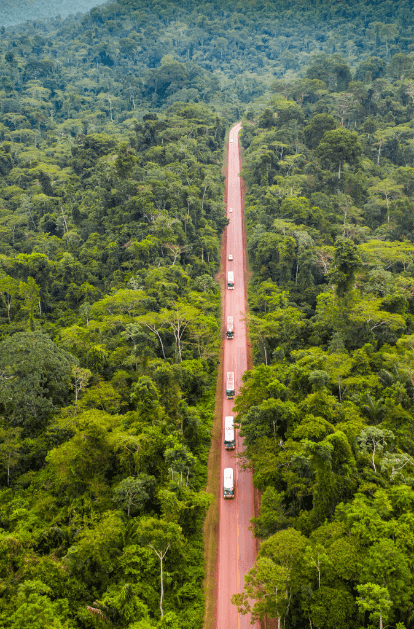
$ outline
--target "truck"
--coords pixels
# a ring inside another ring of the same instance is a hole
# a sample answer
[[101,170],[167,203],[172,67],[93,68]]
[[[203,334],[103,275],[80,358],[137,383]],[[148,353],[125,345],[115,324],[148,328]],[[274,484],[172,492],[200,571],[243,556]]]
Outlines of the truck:
[[234,273],[233,271],[229,271],[228,274],[228,280],[227,285],[228,289],[234,289]]
[[233,468],[225,468],[224,471],[223,495],[224,498],[234,498],[235,494],[234,475]]
[[227,317],[227,321],[226,338],[229,339],[233,339],[234,337],[234,327],[233,316],[229,316]]
[[234,374],[234,372],[227,372],[226,393],[227,400],[228,399],[233,399],[235,396]]
[[234,420],[233,416],[225,416],[225,426],[224,433],[225,431],[224,440],[224,446],[226,450],[231,450],[235,449],[235,437]]

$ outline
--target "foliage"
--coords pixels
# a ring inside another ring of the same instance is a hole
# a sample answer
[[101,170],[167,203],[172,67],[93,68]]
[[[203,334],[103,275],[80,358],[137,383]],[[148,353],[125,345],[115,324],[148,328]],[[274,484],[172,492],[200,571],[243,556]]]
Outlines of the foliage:
[[[273,85],[277,95],[252,104],[245,113],[241,135],[244,148],[243,176],[247,184],[246,209],[247,244],[253,275],[249,291],[249,320],[255,366],[244,375],[242,392],[236,400],[237,417],[246,447],[241,463],[252,469],[255,486],[262,492],[260,514],[252,520],[253,533],[263,541],[256,563],[245,577],[245,589],[232,599],[241,613],[251,612],[252,618],[279,617],[286,627],[407,626],[411,626],[410,601],[413,595],[413,572],[407,561],[411,533],[402,533],[413,512],[413,443],[412,439],[413,383],[411,364],[413,360],[412,237],[410,218],[414,199],[410,183],[410,152],[412,128],[411,64],[401,52],[389,53],[399,32],[395,24],[380,22],[379,13],[386,3],[377,4],[378,14],[371,22],[373,47],[386,51],[349,65],[335,50],[313,57],[301,77],[287,74]],[[287,534],[299,544],[297,561],[293,549],[290,564],[286,562]],[[284,117],[279,112],[292,111],[295,104],[302,113]],[[357,28],[359,11],[355,6],[351,26]]]
[[[219,292],[215,277],[219,263],[221,235],[227,223],[223,206],[222,152],[226,125],[225,116],[197,101],[210,101],[220,88],[213,74],[187,59],[184,63],[166,54],[156,60],[151,54],[131,72],[131,60],[139,53],[141,34],[106,29],[112,7],[102,23],[99,8],[86,15],[40,23],[29,51],[27,33],[38,26],[13,27],[2,33],[0,60],[0,226],[0,539],[4,588],[0,609],[0,625],[15,628],[28,624],[68,629],[97,627],[109,623],[121,629],[131,626],[200,627],[202,623],[203,583],[202,525],[211,497],[204,492],[214,402],[219,333]],[[133,8],[119,4],[120,24],[135,20]],[[70,77],[72,59],[87,64]],[[112,44],[97,31],[102,25]]]

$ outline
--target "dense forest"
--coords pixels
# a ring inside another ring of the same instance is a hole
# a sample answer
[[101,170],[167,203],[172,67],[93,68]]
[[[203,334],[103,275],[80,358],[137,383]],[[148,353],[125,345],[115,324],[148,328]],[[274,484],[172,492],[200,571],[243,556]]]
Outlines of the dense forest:
[[290,627],[412,626],[414,586],[412,560],[414,481],[414,381],[413,377],[414,321],[414,203],[413,104],[414,77],[411,57],[398,53],[388,60],[376,56],[361,62],[354,70],[340,56],[316,56],[301,78],[275,80],[274,95],[265,103],[248,107],[243,120],[244,164],[242,174],[247,186],[245,215],[248,235],[248,251],[253,277],[250,287],[250,329],[255,351],[255,367],[245,374],[242,393],[235,403],[247,450],[240,463],[253,468],[255,485],[262,491],[261,512],[253,521],[254,534],[263,540],[256,564],[247,576],[244,592],[232,599],[243,612],[252,608],[254,618],[278,617]]
[[93,8],[88,14],[34,21],[1,30],[0,69],[0,628],[81,629],[109,626],[134,629],[202,627],[203,619],[203,520],[212,498],[205,491],[220,338],[220,293],[215,278],[219,265],[220,239],[227,222],[224,211],[223,154],[227,127],[242,116],[248,252],[252,274],[249,319],[255,361],[235,406],[247,449],[239,464],[253,468],[255,485],[262,493],[261,512],[251,525],[262,542],[258,558],[234,604],[258,618],[279,617],[286,627],[332,629],[389,625],[402,629],[414,626],[414,573],[411,556],[414,534],[414,240],[414,23],[410,2],[333,2],[326,1],[224,2],[121,0]]
[[[59,93],[65,103],[70,91],[55,65],[40,52],[30,60],[6,31],[7,52],[2,54],[1,177],[0,198],[1,226],[0,283],[1,311],[0,374],[0,464],[1,468],[0,531],[2,587],[0,626],[5,627],[95,627],[103,625],[153,627],[162,616],[164,627],[201,627],[203,616],[203,560],[202,523],[211,498],[204,490],[214,402],[220,311],[219,289],[213,278],[218,267],[221,234],[226,224],[223,211],[222,150],[226,124],[223,118],[199,104],[174,104],[164,113],[128,113],[129,121],[96,108],[98,100],[85,98],[79,105],[80,119],[70,104],[61,109],[54,99]],[[34,76],[25,72],[33,62]],[[64,74],[71,68],[58,63]],[[35,37],[43,49],[48,43]],[[55,39],[64,49],[64,38]]]

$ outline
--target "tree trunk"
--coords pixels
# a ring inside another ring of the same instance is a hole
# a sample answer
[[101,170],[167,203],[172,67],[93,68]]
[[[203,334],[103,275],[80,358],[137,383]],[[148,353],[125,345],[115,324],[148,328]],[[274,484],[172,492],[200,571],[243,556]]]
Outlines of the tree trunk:
[[161,347],[164,360],[166,358],[164,348],[161,337],[158,331],[156,329],[156,336],[157,334]]
[[265,359],[265,366],[268,366],[267,352],[265,342],[263,342],[263,346]]
[[177,339],[177,346],[178,352],[179,362],[182,362],[182,357],[181,348],[180,337],[178,334]]
[[161,620],[163,617],[163,606],[162,608],[164,594],[163,579],[163,559],[165,555],[168,550],[168,546],[167,549],[163,554],[162,551],[159,555],[160,561],[160,606]]
[[160,343],[162,351],[163,356],[164,360],[166,358],[164,348],[161,337],[158,331],[155,327],[148,324],[145,324],[148,329],[149,329],[156,334]]

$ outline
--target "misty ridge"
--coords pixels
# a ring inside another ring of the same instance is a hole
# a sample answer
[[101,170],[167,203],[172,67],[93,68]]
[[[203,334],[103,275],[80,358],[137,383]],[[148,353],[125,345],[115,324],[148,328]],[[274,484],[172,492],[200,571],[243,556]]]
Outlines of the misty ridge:
[[61,0],[57,2],[53,0],[0,0],[0,26],[6,27],[19,24],[29,20],[45,19],[60,16],[64,18],[72,14],[83,13],[88,11],[94,7],[103,3],[98,0]]

